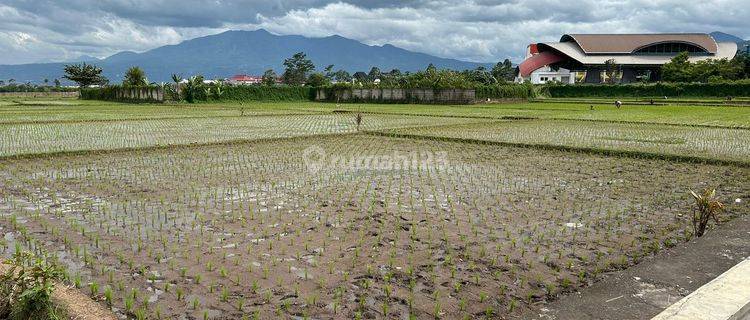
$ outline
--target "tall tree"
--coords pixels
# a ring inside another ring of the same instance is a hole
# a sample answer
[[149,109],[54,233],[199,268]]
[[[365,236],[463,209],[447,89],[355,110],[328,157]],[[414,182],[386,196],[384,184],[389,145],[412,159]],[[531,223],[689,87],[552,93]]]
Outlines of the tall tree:
[[334,65],[332,64],[325,67],[327,68],[324,69],[324,73],[323,73],[325,76],[329,81],[333,80],[335,76],[335,72],[333,71],[334,67]]
[[437,74],[437,69],[431,62],[426,69],[425,72],[429,75],[433,75]]
[[291,85],[301,85],[306,82],[308,74],[313,71],[315,67],[311,60],[307,59],[306,54],[302,52],[298,52],[290,58],[286,59],[283,64],[286,68],[283,76],[284,83]]
[[681,52],[674,57],[667,63],[662,66],[662,77],[665,81],[672,82],[688,82],[692,79],[691,72],[691,64],[689,61],[689,56],[688,52]]
[[351,74],[348,71],[341,69],[334,73],[334,79],[338,82],[351,82],[352,78]]
[[733,63],[737,64],[741,70],[742,70],[740,75],[739,76],[740,78],[745,79],[750,78],[750,53],[744,52],[740,52],[732,59]]
[[148,86],[148,81],[145,73],[140,67],[134,66],[127,70],[123,80],[123,85],[128,86]]
[[272,69],[267,69],[262,76],[261,80],[261,84],[267,86],[271,86],[275,85],[277,80],[278,76],[274,70]]
[[515,71],[510,60],[506,59],[503,61],[498,63],[492,68],[491,73],[494,78],[498,81],[512,81],[515,76]]
[[59,79],[55,78],[54,81],[55,87],[60,87],[61,84]]
[[605,61],[605,73],[607,77],[607,79],[606,79],[608,83],[613,84],[619,81],[621,74],[621,68],[619,64],[617,63],[615,59],[610,59]]
[[690,75],[691,81],[702,82],[708,82],[728,80],[735,80],[741,78],[743,71],[743,67],[737,60],[719,59],[710,59],[706,60],[702,60],[690,65]]
[[329,83],[328,77],[327,79],[324,74],[320,73],[312,73],[309,77],[308,82],[307,80],[307,85],[314,87],[321,87]]
[[377,79],[381,78],[382,74],[381,70],[377,67],[372,67],[369,73],[368,72],[368,77],[370,81],[375,81],[373,80]]
[[469,80],[484,85],[491,85],[497,83],[497,79],[492,75],[492,73],[487,71],[485,67],[480,66],[473,70],[467,70],[463,73]]
[[64,68],[65,74],[63,77],[76,83],[81,88],[87,87],[91,85],[102,85],[108,83],[107,79],[101,75],[102,71],[100,67],[93,65],[84,63],[82,64],[65,65]]

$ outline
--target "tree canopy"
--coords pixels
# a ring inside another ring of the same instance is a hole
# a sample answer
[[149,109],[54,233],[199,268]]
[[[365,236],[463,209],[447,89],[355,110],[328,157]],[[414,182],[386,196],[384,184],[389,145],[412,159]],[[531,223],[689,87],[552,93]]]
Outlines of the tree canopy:
[[324,74],[320,73],[312,73],[309,77],[307,83],[307,85],[314,87],[320,87],[328,84],[331,82],[325,76]]
[[94,85],[103,85],[108,83],[107,79],[101,75],[102,71],[101,67],[85,63],[79,64],[65,65],[64,68],[65,75],[63,77],[76,83],[82,88]]
[[621,66],[619,65],[615,59],[609,59],[605,61],[604,71],[605,69],[606,79],[607,83],[612,84],[618,82],[622,74],[621,70]]
[[505,60],[496,64],[492,69],[491,73],[494,78],[498,81],[512,81],[515,76],[515,70],[512,65],[511,61],[509,59],[505,59]]
[[303,85],[307,81],[307,77],[315,68],[315,67],[311,60],[307,59],[305,52],[298,52],[290,58],[286,59],[283,63],[286,69],[282,77],[284,82],[285,83],[291,85]]
[[694,63],[689,61],[689,56],[687,52],[682,52],[676,56],[662,67],[662,77],[664,81],[671,82],[710,82],[741,79],[747,77],[745,71],[747,67],[745,54],[740,54],[732,60],[724,59],[710,59],[699,61]]
[[123,85],[128,86],[147,86],[149,82],[148,81],[145,72],[139,67],[135,66],[128,69],[125,74],[123,81]]
[[274,70],[272,69],[267,69],[262,76],[261,80],[261,84],[267,86],[271,86],[275,85],[277,80],[278,76]]

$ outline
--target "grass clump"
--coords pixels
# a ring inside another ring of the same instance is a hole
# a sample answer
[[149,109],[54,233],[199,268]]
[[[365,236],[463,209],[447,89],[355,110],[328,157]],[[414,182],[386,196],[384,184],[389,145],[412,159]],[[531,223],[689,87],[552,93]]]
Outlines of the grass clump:
[[11,260],[5,262],[11,266],[0,277],[0,319],[60,319],[61,316],[51,301],[51,295],[54,289],[54,282],[62,277],[62,271],[56,266],[32,255],[31,253],[23,251],[17,251]]

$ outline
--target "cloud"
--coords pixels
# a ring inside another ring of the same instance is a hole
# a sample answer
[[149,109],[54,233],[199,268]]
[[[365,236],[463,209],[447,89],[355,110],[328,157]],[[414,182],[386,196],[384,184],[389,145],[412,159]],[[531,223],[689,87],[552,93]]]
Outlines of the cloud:
[[496,61],[509,57],[518,62],[526,45],[531,42],[558,40],[562,33],[693,32],[721,31],[750,38],[750,8],[741,0],[722,0],[685,2],[680,0],[582,0],[574,2],[555,0],[368,0],[343,2],[323,0],[70,0],[65,2],[50,0],[5,0],[0,6],[0,64],[69,60],[85,54],[102,57],[124,50],[141,51],[231,29],[250,29],[265,28],[274,33],[325,36],[337,34],[371,44],[391,44],[408,49],[445,57],[476,61]]

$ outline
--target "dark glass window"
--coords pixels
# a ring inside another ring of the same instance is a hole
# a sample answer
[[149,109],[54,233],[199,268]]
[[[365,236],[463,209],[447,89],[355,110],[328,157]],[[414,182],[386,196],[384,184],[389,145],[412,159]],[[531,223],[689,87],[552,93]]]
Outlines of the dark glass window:
[[692,44],[676,42],[670,42],[668,43],[661,43],[648,46],[642,48],[635,51],[634,54],[650,55],[669,54],[674,54],[682,52],[687,52],[693,54],[703,54],[708,53],[704,49]]

